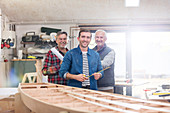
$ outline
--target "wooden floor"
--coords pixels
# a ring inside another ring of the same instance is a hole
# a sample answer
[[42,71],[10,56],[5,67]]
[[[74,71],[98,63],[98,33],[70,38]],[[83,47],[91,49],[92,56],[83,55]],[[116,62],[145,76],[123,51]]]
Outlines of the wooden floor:
[[0,88],[0,113],[14,113],[15,105],[15,93],[19,92],[18,91],[18,88]]
[[14,113],[15,109],[15,104],[14,106],[15,100],[15,98],[13,94],[12,96],[6,97],[4,97],[0,96],[1,100],[0,98],[0,113]]

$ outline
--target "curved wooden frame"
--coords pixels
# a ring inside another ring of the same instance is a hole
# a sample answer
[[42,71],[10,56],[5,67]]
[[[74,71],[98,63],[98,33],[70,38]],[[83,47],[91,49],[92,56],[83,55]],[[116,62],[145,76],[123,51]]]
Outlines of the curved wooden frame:
[[75,113],[92,113],[96,112],[107,113],[140,113],[153,112],[155,113],[170,112],[170,104],[166,103],[156,102],[143,100],[125,96],[116,94],[108,93],[97,91],[79,88],[66,86],[62,85],[46,83],[20,83],[19,86],[19,91],[21,95],[22,100],[26,106],[34,112],[39,113],[54,113],[58,112]]

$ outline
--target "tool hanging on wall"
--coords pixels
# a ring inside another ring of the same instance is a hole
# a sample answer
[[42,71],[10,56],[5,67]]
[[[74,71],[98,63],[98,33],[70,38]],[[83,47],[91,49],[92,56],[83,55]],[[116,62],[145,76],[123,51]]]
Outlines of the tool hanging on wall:
[[2,39],[1,44],[1,49],[3,49],[5,47],[9,49],[14,46],[14,41],[13,43],[12,39],[8,38],[9,39]]
[[14,38],[16,38],[15,31],[3,31],[2,34],[2,39],[4,39],[4,47],[9,48],[7,49],[14,48],[15,48],[16,39]]
[[14,45],[14,39],[11,39],[10,44],[9,42],[10,47],[13,47]]
[[5,44],[5,39],[2,39],[1,44],[1,49],[3,49],[5,47],[4,42]]
[[9,50],[10,46],[10,43],[11,39],[9,37],[6,41],[6,43],[5,48],[6,46]]

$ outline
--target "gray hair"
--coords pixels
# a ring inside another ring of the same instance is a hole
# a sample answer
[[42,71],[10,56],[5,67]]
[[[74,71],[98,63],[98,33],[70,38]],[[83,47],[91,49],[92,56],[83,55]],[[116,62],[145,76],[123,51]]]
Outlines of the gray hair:
[[67,37],[67,33],[63,31],[59,31],[58,33],[57,31],[57,37],[62,34],[65,34]]
[[96,35],[96,33],[99,32],[103,32],[106,38],[107,36],[107,34],[105,30],[100,29],[95,32],[95,37]]
[[69,38],[67,32],[63,31],[59,31],[58,33],[57,31],[57,35],[56,39],[57,39],[59,35],[64,34],[66,35],[67,39],[68,42],[69,40]]

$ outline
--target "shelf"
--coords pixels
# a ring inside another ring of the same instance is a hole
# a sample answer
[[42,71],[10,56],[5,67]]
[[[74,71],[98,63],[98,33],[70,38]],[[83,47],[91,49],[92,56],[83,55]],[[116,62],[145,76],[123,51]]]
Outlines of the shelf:
[[26,44],[35,44],[35,42],[24,42],[22,41],[19,43],[23,44],[24,48],[26,47]]
[[38,59],[11,59],[11,61],[36,61],[40,59]]
[[49,52],[45,53],[40,53],[34,52],[36,53],[23,53],[23,55],[29,55],[27,54],[34,55],[38,55],[36,54],[41,55],[45,55]]
[[24,44],[35,44],[35,42],[24,42],[22,41],[19,43]]

